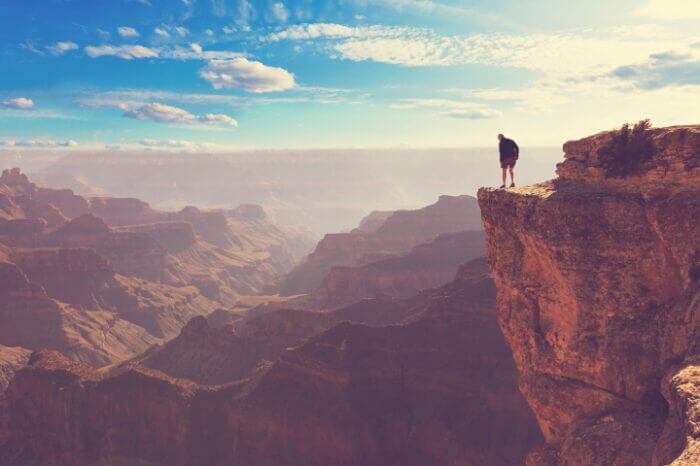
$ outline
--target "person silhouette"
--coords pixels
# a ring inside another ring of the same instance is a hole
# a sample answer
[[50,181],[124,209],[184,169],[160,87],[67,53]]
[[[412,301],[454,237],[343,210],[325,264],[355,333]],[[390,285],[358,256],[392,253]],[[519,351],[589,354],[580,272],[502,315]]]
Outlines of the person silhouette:
[[511,182],[510,187],[515,187],[513,170],[519,155],[519,146],[511,139],[507,138],[502,134],[498,134],[500,163],[502,170],[502,185],[499,187],[502,189],[506,187],[507,171],[511,172],[510,173]]

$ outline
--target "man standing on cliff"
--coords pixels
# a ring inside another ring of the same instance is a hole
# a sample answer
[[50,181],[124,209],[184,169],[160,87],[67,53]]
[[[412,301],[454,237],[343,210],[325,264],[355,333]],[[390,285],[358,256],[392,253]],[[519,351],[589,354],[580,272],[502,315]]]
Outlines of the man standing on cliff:
[[511,139],[506,138],[503,134],[498,134],[499,145],[500,163],[502,170],[502,184],[500,188],[506,188],[507,170],[509,169],[511,181],[510,188],[515,187],[513,169],[519,156],[519,146]]

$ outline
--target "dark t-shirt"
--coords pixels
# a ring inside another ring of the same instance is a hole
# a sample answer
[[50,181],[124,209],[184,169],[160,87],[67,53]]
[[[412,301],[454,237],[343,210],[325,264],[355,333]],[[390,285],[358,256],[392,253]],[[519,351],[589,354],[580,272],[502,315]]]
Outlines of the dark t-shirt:
[[501,161],[512,158],[518,158],[519,154],[519,149],[516,143],[512,140],[504,137],[499,143],[499,152]]

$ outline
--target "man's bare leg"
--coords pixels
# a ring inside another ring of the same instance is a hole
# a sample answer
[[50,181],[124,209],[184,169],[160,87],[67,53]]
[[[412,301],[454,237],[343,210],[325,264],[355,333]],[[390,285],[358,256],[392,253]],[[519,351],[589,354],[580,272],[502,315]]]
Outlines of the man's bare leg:
[[[509,169],[511,181],[511,184],[514,184],[514,176],[513,167],[510,167]],[[505,173],[504,171],[503,177],[504,181],[503,182],[505,185],[505,178],[506,180]]]
[[502,185],[505,187],[507,176],[507,168],[502,168]]

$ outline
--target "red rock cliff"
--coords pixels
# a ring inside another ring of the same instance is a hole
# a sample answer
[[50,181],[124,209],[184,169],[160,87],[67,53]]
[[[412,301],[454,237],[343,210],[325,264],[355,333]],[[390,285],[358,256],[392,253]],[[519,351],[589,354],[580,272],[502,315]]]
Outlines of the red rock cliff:
[[700,460],[700,375],[698,333],[700,290],[700,126],[651,129],[653,152],[629,178],[610,178],[602,161],[611,133],[603,133],[564,145],[565,161],[558,166],[559,178],[553,182],[508,190],[482,189],[479,194],[492,273],[498,289],[498,320],[520,371],[520,388],[535,413],[549,446],[530,455],[530,464],[666,464],[679,457],[678,464],[697,464]]

